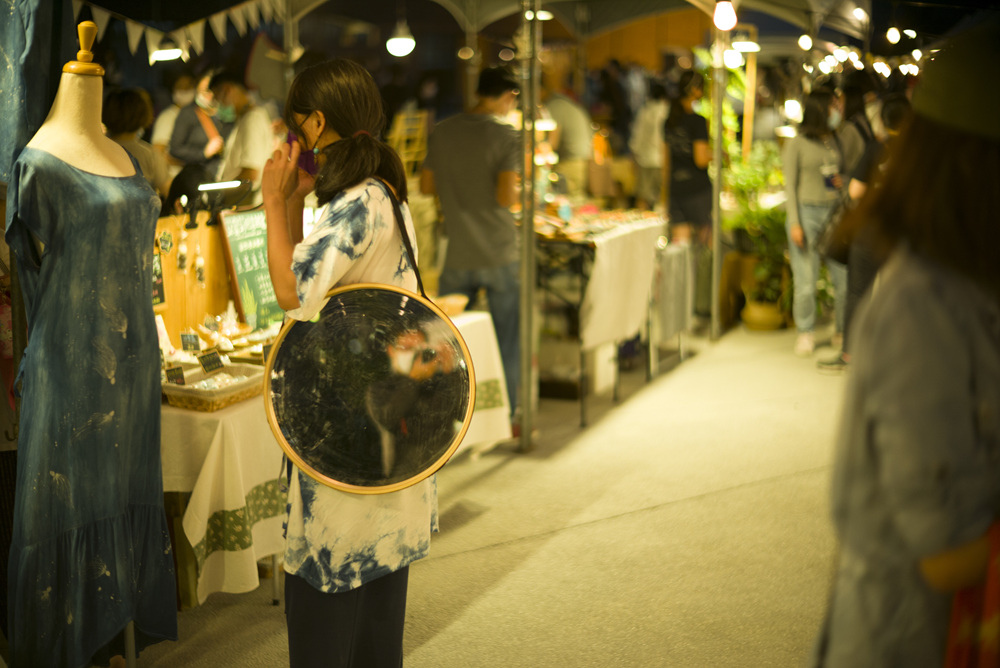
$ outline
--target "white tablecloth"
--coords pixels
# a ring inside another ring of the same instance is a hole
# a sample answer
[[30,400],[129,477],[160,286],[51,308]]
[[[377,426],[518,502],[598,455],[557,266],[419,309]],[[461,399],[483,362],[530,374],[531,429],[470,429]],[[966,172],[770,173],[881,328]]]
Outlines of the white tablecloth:
[[648,317],[649,297],[653,278],[657,239],[664,233],[664,221],[660,219],[649,219],[630,223],[624,223],[592,238],[596,248],[594,262],[587,285],[580,313],[580,336],[582,348],[588,350],[610,342],[621,341],[638,333]]
[[510,410],[502,362],[491,316],[488,312],[470,311],[455,316],[452,320],[459,330],[469,349],[475,371],[477,391],[475,408],[471,422],[458,451],[477,444],[492,443],[511,437]]
[[241,593],[255,589],[259,584],[256,560],[284,550],[282,527],[285,508],[285,498],[279,487],[282,452],[267,422],[263,398],[258,396],[214,412],[200,412],[163,405],[161,416],[161,457],[163,468],[164,491],[192,492],[183,519],[184,533],[193,547],[199,564],[197,595],[200,604],[213,592]]

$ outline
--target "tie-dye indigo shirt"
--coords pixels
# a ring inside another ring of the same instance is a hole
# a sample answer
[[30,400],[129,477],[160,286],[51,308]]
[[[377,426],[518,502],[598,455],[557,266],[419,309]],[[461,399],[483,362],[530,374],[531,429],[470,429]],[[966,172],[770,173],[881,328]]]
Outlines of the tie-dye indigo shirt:
[[[376,495],[355,495],[323,486],[296,468],[290,480],[285,559],[285,570],[307,580],[314,588],[326,592],[344,592],[400,569],[429,553],[431,533],[437,530],[437,506],[436,485],[433,477],[400,491]],[[326,305],[326,294],[332,287],[364,282],[384,283],[415,291],[417,282],[395,221],[392,203],[384,185],[373,178],[338,195],[320,214],[318,223],[306,239],[295,247],[292,269],[296,277],[300,307],[286,313],[296,320],[309,320]],[[412,242],[415,236],[409,211],[405,203],[402,208],[406,228]]]

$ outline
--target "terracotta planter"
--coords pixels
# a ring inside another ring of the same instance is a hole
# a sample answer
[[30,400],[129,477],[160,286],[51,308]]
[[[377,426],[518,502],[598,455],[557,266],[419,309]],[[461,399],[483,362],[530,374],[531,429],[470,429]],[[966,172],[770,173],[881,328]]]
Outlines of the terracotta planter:
[[785,318],[777,303],[748,301],[741,313],[741,319],[748,329],[761,331],[776,330],[785,326]]

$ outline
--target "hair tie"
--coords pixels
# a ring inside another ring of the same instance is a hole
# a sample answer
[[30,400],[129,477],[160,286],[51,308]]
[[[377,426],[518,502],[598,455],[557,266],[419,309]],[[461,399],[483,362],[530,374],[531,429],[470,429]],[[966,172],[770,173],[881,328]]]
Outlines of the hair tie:
[[369,132],[365,130],[358,130],[351,136],[355,138],[360,135],[364,135],[371,136]]

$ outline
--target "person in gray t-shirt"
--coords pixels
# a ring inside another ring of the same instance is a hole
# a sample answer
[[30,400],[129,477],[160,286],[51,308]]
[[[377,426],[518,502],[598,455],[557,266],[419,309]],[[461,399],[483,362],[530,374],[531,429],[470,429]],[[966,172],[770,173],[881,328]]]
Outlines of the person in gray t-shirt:
[[485,288],[502,358],[512,414],[515,409],[520,366],[519,299],[519,270],[517,232],[510,208],[518,201],[517,185],[522,171],[523,158],[519,131],[501,120],[515,108],[519,86],[516,77],[506,68],[488,68],[481,73],[477,90],[478,102],[471,111],[444,120],[435,127],[428,141],[428,151],[421,173],[421,193],[438,195],[448,243],[445,261],[439,284],[440,294],[465,294],[472,302],[481,288]]

